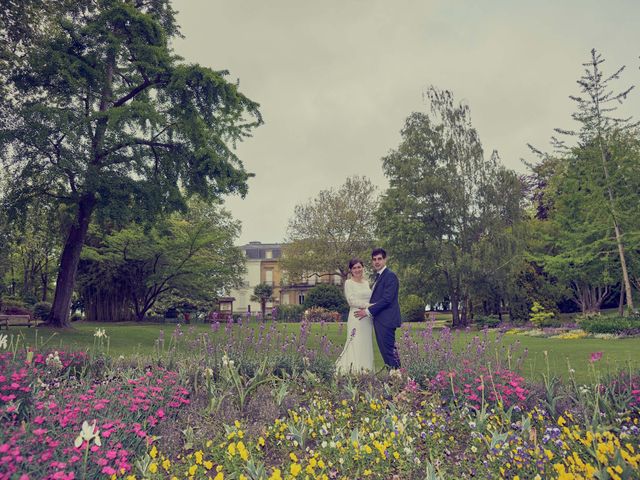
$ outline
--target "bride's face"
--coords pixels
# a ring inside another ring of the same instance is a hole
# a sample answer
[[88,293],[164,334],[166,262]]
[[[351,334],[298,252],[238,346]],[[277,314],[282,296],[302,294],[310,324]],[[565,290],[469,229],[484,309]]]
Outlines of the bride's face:
[[361,279],[363,277],[364,269],[363,265],[359,263],[356,263],[351,269],[351,273],[353,278],[357,279]]

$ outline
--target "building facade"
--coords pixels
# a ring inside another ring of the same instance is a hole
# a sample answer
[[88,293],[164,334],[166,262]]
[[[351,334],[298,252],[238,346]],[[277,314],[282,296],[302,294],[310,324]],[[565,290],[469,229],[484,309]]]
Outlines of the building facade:
[[289,283],[285,281],[285,276],[280,263],[282,255],[282,244],[264,243],[253,241],[240,247],[244,255],[246,270],[242,287],[230,290],[229,295],[235,298],[233,305],[234,313],[260,312],[260,302],[251,301],[254,289],[259,283],[266,283],[273,286],[273,301],[267,304],[267,311],[278,305],[296,305],[304,303],[306,292],[318,283],[326,283],[341,284],[341,277],[337,275],[313,276],[298,283]]

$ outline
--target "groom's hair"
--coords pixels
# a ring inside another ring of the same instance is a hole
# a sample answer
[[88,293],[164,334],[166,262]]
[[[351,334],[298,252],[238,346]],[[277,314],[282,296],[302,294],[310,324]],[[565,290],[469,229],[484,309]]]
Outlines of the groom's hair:
[[372,251],[371,256],[372,258],[378,255],[380,255],[384,258],[386,258],[387,255],[385,250],[382,248],[376,248]]

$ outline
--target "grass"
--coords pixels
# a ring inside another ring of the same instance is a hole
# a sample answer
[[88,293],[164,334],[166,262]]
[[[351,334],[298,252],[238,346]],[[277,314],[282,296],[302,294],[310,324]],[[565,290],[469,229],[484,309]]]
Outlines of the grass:
[[[569,366],[575,370],[576,380],[580,383],[593,383],[592,370],[589,366],[590,353],[603,351],[603,358],[597,363],[597,368],[600,373],[612,373],[630,368],[635,371],[640,370],[640,337],[620,339],[555,339],[517,335],[505,335],[503,339],[504,344],[519,342],[515,352],[529,351],[522,372],[529,379],[538,380],[546,370],[545,350],[547,353],[551,374],[568,378]],[[175,327],[170,324],[147,324],[125,323],[114,324],[79,322],[73,324],[73,328],[62,330],[43,327],[35,328],[10,328],[9,335],[21,334],[24,342],[39,349],[90,350],[94,344],[94,333],[97,328],[103,328],[109,337],[109,352],[112,356],[140,354],[147,355],[154,353],[154,342],[163,330],[167,339]],[[312,324],[311,329],[311,342],[317,341],[323,333],[336,345],[342,345],[346,334],[346,328],[342,328],[337,324],[327,324],[322,331],[320,324]],[[192,330],[193,334],[208,332],[213,335],[210,325],[200,324],[182,326],[184,331]],[[283,323],[279,326],[289,333],[298,333],[299,323]],[[466,344],[476,332],[460,332],[459,342]],[[406,325],[415,333],[425,328],[425,324],[410,323]],[[375,349],[376,365],[381,366],[382,362],[379,352]],[[221,340],[225,332],[221,330],[215,333]],[[491,331],[488,336],[493,339],[498,333]]]

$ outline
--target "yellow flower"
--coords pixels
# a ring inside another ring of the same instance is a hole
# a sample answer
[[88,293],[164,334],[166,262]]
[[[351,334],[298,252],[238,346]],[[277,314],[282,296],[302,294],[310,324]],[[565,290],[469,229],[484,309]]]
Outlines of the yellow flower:
[[195,452],[195,458],[196,464],[202,464],[203,456],[203,452],[200,450],[199,450]]
[[198,467],[195,464],[191,466],[188,471],[190,476],[194,476],[196,472]]
[[170,460],[168,459],[164,459],[162,463],[162,468],[163,466],[164,470],[168,472],[170,470],[171,464]]
[[213,466],[213,462],[209,461],[205,461],[204,460],[203,465],[207,470],[210,470]]
[[293,476],[295,477],[300,473],[302,469],[301,465],[297,463],[293,463],[290,467],[290,471]]
[[293,463],[294,462],[298,462],[298,459],[296,455],[292,451],[289,456]]
[[372,470],[368,469],[365,469],[364,474],[366,476],[370,476],[372,474]]
[[218,472],[216,476],[215,475],[214,480],[224,480],[224,474],[222,472]]
[[157,473],[158,469],[158,465],[154,462],[152,462],[149,466],[149,472],[153,474]]
[[282,480],[281,473],[280,469],[275,468],[272,474],[269,478],[269,480]]
[[149,454],[152,459],[154,459],[157,457],[158,451],[155,445],[153,445],[151,450],[150,450]]
[[566,420],[561,416],[560,416],[557,421],[557,424],[562,427],[562,426],[566,425]]
[[235,420],[234,424],[236,428],[240,429],[239,428],[241,427],[241,423],[237,420]]
[[233,442],[229,444],[227,448],[228,454],[233,457],[236,453],[236,449],[235,442],[234,444]]
[[246,475],[240,474],[238,478],[238,480],[249,480],[248,477],[244,476]]
[[259,446],[264,447],[265,445],[265,441],[263,437],[261,437],[263,436],[259,437],[257,442]]

